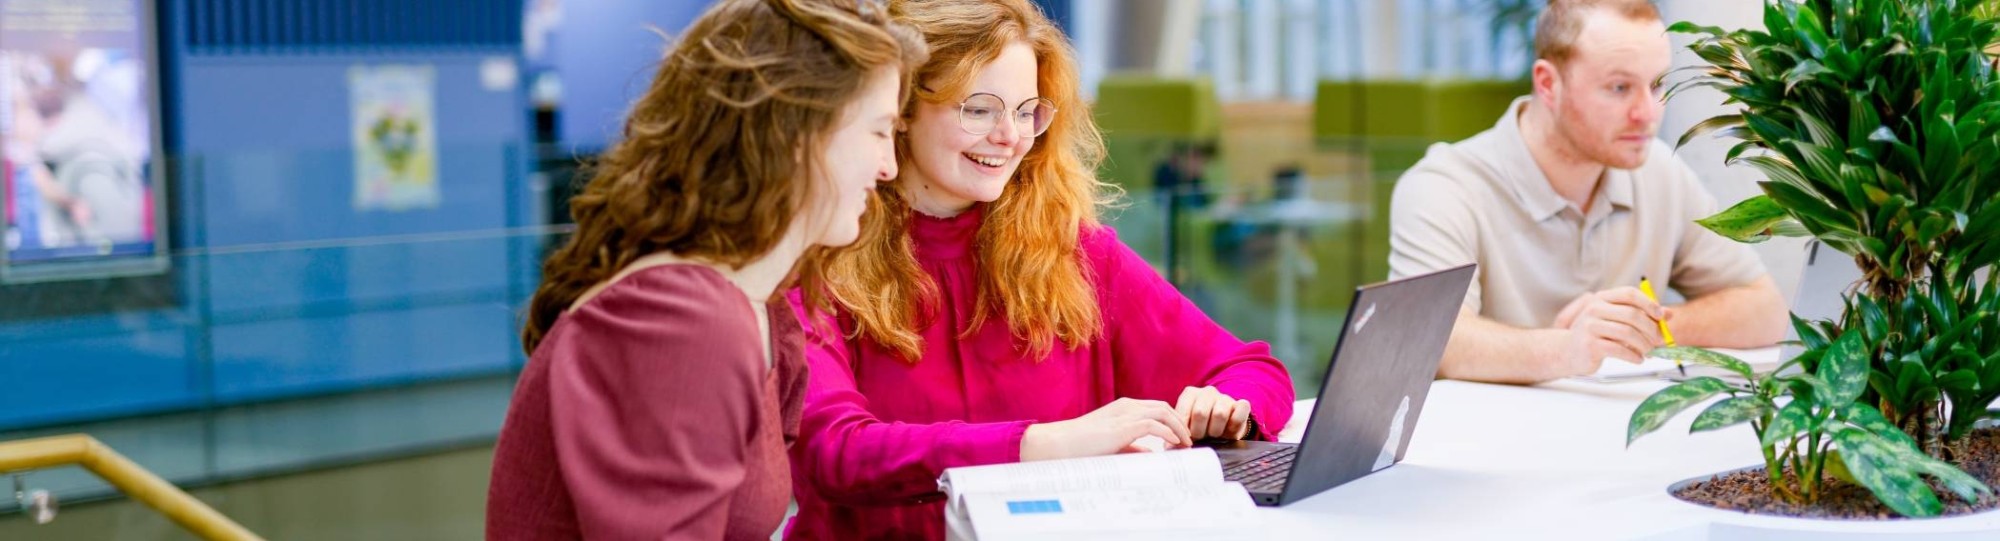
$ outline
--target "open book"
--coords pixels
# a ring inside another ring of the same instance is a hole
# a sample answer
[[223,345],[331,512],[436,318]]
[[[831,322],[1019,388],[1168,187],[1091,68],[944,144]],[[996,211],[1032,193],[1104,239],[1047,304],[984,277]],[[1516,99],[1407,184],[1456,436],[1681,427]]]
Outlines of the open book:
[[1204,540],[1249,538],[1257,528],[1252,519],[1255,504],[1239,483],[1224,482],[1219,460],[1210,448],[947,469],[938,483],[949,499],[946,510],[948,540],[970,541],[1102,539],[1199,539]]

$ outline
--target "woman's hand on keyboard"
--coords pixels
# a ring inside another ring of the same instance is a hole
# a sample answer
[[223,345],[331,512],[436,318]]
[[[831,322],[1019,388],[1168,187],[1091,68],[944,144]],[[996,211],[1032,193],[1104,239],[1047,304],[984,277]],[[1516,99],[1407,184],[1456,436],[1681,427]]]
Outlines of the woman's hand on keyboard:
[[1071,420],[1030,425],[1022,438],[1021,461],[1029,461],[1107,455],[1127,451],[1141,438],[1150,435],[1159,437],[1171,448],[1188,447],[1193,441],[1184,420],[1172,406],[1160,401],[1122,398],[1091,412]]
[[1234,399],[1211,386],[1185,388],[1177,402],[1176,411],[1186,425],[1189,434],[1195,441],[1206,438],[1241,439],[1247,436],[1251,406],[1247,400]]

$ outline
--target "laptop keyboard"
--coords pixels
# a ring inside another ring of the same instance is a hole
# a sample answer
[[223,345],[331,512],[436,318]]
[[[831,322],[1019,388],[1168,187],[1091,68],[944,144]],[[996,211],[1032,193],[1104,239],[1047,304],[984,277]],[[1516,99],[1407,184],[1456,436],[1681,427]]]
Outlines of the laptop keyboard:
[[1224,470],[1225,481],[1240,482],[1251,493],[1269,493],[1279,491],[1285,484],[1296,454],[1297,446],[1286,446],[1272,449],[1231,466]]

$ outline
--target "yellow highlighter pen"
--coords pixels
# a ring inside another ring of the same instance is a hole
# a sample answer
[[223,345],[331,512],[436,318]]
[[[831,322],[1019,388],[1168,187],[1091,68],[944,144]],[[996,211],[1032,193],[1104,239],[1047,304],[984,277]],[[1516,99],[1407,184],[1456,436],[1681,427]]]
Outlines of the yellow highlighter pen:
[[[1672,334],[1667,324],[1664,319],[1656,320],[1657,324],[1667,347],[1673,347],[1676,345]],[[1658,299],[1652,287],[1648,278],[1642,276],[1639,285],[1641,292],[1650,300],[1658,304]],[[1685,367],[1679,359],[1675,360],[1677,369],[1682,377],[1686,377]]]

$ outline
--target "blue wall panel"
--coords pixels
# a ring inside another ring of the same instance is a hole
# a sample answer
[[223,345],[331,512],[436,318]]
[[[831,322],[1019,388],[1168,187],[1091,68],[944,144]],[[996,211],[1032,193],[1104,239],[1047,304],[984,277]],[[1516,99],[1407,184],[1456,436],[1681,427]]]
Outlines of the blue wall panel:
[[[0,347],[0,427],[48,423],[185,407],[200,402],[185,329],[165,321],[140,322],[94,317],[63,321],[60,327],[45,325],[8,326],[8,335],[0,340],[6,347]],[[128,315],[125,320],[144,317]]]
[[211,294],[211,310],[219,321],[227,322],[244,317],[242,313],[282,314],[289,310],[321,311],[349,306],[363,307],[419,298],[434,299],[472,295],[487,295],[506,290],[509,247],[506,239],[484,238],[475,240],[409,243],[215,255],[209,279],[220,286]]
[[[214,388],[218,401],[256,400],[506,369],[518,363],[514,318],[507,304],[511,274],[520,250],[494,232],[525,224],[526,105],[518,84],[489,89],[480,78],[485,64],[519,62],[519,1],[455,0],[303,2],[292,0],[183,0],[189,8],[187,46],[177,51],[177,151],[186,158],[181,214],[189,246],[219,251],[207,258]],[[348,75],[350,67],[392,64],[432,66],[440,202],[436,208],[399,211],[358,211],[353,208],[354,160]]]
[[[183,101],[180,132],[192,172],[184,177],[202,194],[199,225],[206,238],[196,242],[209,247],[497,228],[508,226],[509,189],[518,185],[518,162],[524,135],[524,106],[516,88],[496,92],[480,88],[479,63],[491,57],[416,58],[384,56],[298,59],[191,59],[183,69],[184,93],[205,98]],[[354,162],[347,77],[350,66],[358,65],[419,64],[435,65],[439,208],[396,212],[354,210]]]
[[[480,81],[481,63],[497,58],[512,63],[511,50],[499,53],[326,55],[303,58],[239,56],[187,58],[182,66],[182,90],[194,98],[182,102],[180,132],[190,167],[189,225],[204,232],[195,244],[224,252],[208,257],[215,366],[213,385],[220,400],[257,399],[472,372],[503,370],[515,364],[513,319],[503,307],[512,262],[506,240],[490,233],[519,224],[508,208],[524,198],[520,173],[525,107],[517,87],[489,91]],[[356,211],[353,205],[354,174],[348,72],[354,65],[421,64],[435,67],[439,207],[404,211]],[[486,234],[472,240],[430,240],[465,233]],[[303,248],[284,247],[301,242],[316,243]]]
[[497,298],[487,302],[355,314],[326,318],[292,318],[216,326],[214,330],[216,399],[225,403],[470,374],[494,373],[508,369],[506,362],[516,350],[512,310]]

